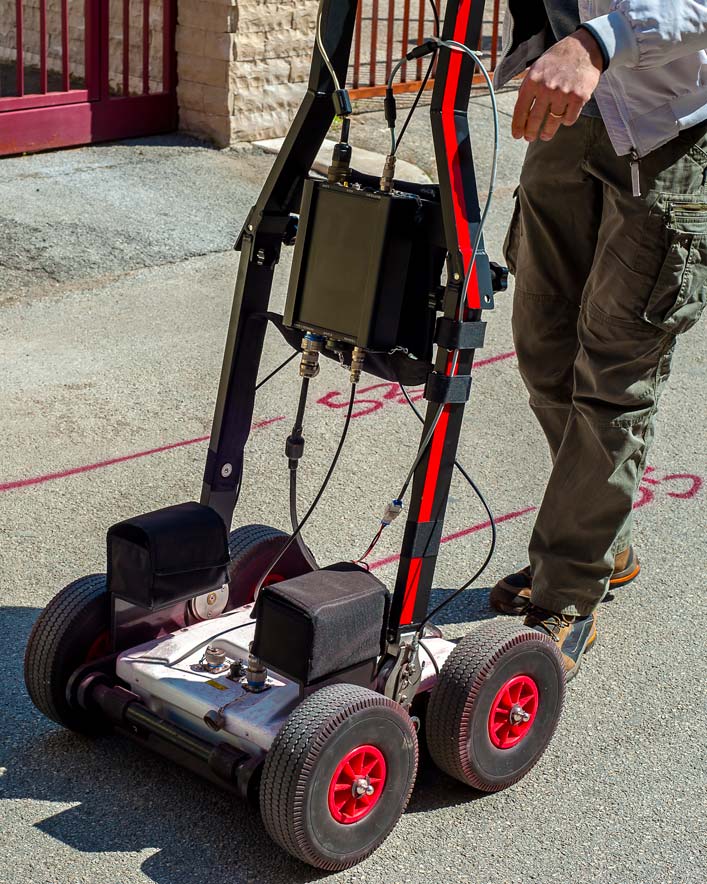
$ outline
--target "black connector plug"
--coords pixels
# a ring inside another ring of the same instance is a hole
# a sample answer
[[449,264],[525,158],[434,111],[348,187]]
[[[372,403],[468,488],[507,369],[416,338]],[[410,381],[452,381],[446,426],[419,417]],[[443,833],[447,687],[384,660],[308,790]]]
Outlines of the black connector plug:
[[411,60],[418,59],[437,51],[438,47],[438,43],[434,40],[427,40],[412,49],[406,56],[406,60]]
[[397,114],[397,106],[392,88],[388,87],[386,90],[384,100],[384,113],[388,128],[392,129],[395,125]]
[[352,106],[349,94],[346,89],[338,89],[333,94],[333,101],[336,115],[342,117],[348,117],[352,112]]

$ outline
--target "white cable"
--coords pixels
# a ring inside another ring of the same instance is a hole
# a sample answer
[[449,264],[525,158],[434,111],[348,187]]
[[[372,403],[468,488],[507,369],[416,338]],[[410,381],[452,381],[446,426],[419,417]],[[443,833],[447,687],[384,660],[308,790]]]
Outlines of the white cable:
[[315,41],[317,47],[328,70],[332,79],[335,91],[340,91],[341,87],[337,76],[330,59],[324,47],[321,34],[322,16],[322,6],[320,3],[317,20]]

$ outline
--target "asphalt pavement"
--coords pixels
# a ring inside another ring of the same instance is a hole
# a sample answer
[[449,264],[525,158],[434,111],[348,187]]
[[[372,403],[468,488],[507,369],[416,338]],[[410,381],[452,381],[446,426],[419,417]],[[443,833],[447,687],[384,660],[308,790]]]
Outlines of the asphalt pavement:
[[[4,884],[287,884],[327,878],[273,848],[253,809],[161,759],[112,736],[92,742],[60,729],[33,709],[22,682],[22,656],[29,631],[40,610],[61,587],[79,575],[104,570],[105,529],[123,517],[198,497],[238,257],[230,248],[273,158],[255,150],[217,151],[183,137],[168,137],[2,160],[0,182],[0,880]],[[707,879],[705,832],[707,492],[705,323],[682,338],[658,421],[658,435],[638,503],[635,539],[644,567],[640,580],[600,608],[598,642],[570,689],[563,717],[551,747],[528,777],[504,793],[480,797],[426,763],[408,810],[386,843],[365,864],[329,878],[337,882],[508,884],[700,884]],[[488,586],[525,561],[525,548],[550,464],[518,374],[510,331],[511,293],[499,297],[477,365],[459,456],[484,490],[499,521],[497,555],[484,579],[445,610],[439,625],[455,639],[493,615],[488,606]],[[393,387],[364,377],[343,459],[306,535],[321,562],[360,555],[415,454],[419,431],[414,417]],[[282,444],[297,402],[298,380],[294,364],[259,392],[237,520],[287,527],[287,471]],[[464,581],[486,554],[489,538],[484,512],[463,483],[454,480],[433,601]],[[340,434],[348,380],[340,367],[328,363],[316,380],[306,423],[308,451],[301,471],[303,501],[316,491]],[[498,260],[524,149],[508,135],[512,95],[501,96],[503,139],[497,199],[486,235],[488,252]],[[487,98],[472,102],[472,128],[480,191],[486,188],[490,155],[490,118]],[[432,150],[424,110],[409,130],[400,155],[432,173]],[[354,147],[386,151],[383,115],[368,111],[351,127]],[[392,583],[402,530],[396,522],[376,549],[376,575]],[[286,346],[275,332],[266,340],[263,374],[287,355]],[[284,255],[272,303],[282,306],[289,262]]]

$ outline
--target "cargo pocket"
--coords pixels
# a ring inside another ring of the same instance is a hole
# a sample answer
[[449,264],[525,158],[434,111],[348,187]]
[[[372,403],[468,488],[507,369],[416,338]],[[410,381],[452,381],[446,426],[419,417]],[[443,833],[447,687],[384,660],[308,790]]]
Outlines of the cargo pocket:
[[503,247],[504,259],[510,273],[515,276],[516,272],[517,262],[521,233],[520,203],[519,196],[519,188],[516,188],[513,195],[514,201],[514,207],[512,217],[506,236]]
[[656,282],[645,308],[644,319],[656,327],[675,335],[683,333],[693,326],[701,316],[707,297],[707,204],[694,195],[666,195],[662,195],[657,204],[665,210],[667,252]]

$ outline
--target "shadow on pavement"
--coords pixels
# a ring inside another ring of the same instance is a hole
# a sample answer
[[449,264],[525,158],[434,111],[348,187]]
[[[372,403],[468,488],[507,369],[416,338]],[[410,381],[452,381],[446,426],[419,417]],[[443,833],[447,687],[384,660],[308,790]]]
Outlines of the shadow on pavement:
[[[489,607],[489,600],[490,587],[475,587],[464,591],[455,599],[447,605],[432,619],[436,625],[442,626],[454,624],[463,624],[482,621],[495,618],[498,614]],[[455,593],[456,589],[432,589],[428,610],[432,610]]]
[[[145,754],[128,740],[111,736],[93,741],[60,728],[37,712],[26,694],[21,670],[27,636],[41,609],[29,607],[1,607],[0,627],[7,670],[0,684],[0,704],[6,724],[0,732],[0,765],[7,770],[0,780],[0,796],[66,806],[56,812],[46,806],[47,816],[34,824],[37,829],[77,851],[88,854],[155,851],[140,864],[141,871],[158,884],[228,884],[254,884],[267,878],[269,884],[313,882],[327,876],[295,861],[271,843],[263,829],[257,809],[154,754]],[[423,813],[444,806],[460,805],[480,796],[437,771],[428,759],[424,760],[408,813]]]

